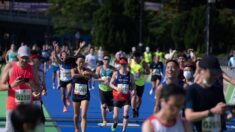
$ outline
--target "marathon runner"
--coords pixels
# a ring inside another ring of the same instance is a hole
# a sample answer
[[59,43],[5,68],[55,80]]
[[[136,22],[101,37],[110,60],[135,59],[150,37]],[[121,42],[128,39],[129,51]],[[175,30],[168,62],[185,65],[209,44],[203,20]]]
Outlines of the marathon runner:
[[160,58],[159,56],[155,56],[154,59],[154,61],[150,64],[150,68],[151,76],[152,87],[149,93],[151,96],[152,94],[155,89],[155,88],[159,86],[161,82],[161,80],[163,77],[163,64],[164,63],[160,62]]
[[[141,100],[144,90],[145,79],[144,75],[147,74],[151,73],[150,72],[148,65],[148,64],[143,61],[142,62],[140,57],[141,57],[140,53],[136,52],[135,54],[134,52],[134,58],[131,60],[130,65],[130,71],[134,76],[136,88],[136,92],[137,92],[135,96],[132,96],[132,101],[131,101],[133,112],[133,117],[138,117],[139,115],[139,109],[141,105],[142,101],[142,98]],[[136,107],[133,106],[136,104]]]
[[42,104],[43,106],[42,96],[45,96],[47,93],[45,82],[45,73],[43,71],[43,64],[41,64],[40,59],[40,55],[37,50],[33,50],[32,49],[30,58],[31,60],[31,64],[33,67],[37,72],[37,76],[39,76],[39,82],[40,86],[39,88],[41,89],[34,90],[32,91],[33,103],[33,104],[37,105],[40,109],[42,114],[41,117],[42,115],[41,120],[42,118],[42,124],[39,126],[37,127],[40,127],[41,132],[42,132],[46,131],[44,130],[45,126],[44,127],[45,123],[45,117],[43,113],[43,109]]
[[73,92],[72,90],[73,95],[72,100],[73,98],[74,116],[74,120],[75,132],[79,132],[78,122],[80,111],[80,107],[82,111],[81,118],[81,128],[82,132],[85,132],[87,121],[86,122],[88,106],[90,98],[90,94],[88,86],[88,82],[91,77],[92,77],[93,73],[90,69],[86,68],[85,67],[85,58],[83,55],[79,55],[76,61],[77,67],[72,69],[71,72],[73,80]]
[[[132,94],[132,96],[135,96],[136,92],[135,80],[134,79],[133,75],[129,72],[128,71],[128,63],[126,58],[121,58],[120,61],[121,67],[120,65],[120,70],[119,70],[113,74],[110,83],[110,87],[114,88],[113,89],[113,98],[114,104],[113,102],[114,108],[114,114],[113,116],[114,122],[111,128],[112,131],[115,131],[118,123],[118,118],[120,109],[123,107],[124,107],[123,118],[123,127],[122,131],[125,132],[128,124],[128,120],[129,116],[128,114],[130,102],[130,94]],[[129,91],[132,90],[132,93]]]
[[172,84],[168,84],[170,85],[166,85],[163,89],[160,96],[160,103],[163,104],[161,110],[157,113],[151,116],[143,123],[142,130],[144,132],[191,132],[191,128],[189,124],[189,123],[182,119],[180,115],[181,107],[183,106],[185,99],[185,92],[183,88],[178,86],[179,85]]
[[39,89],[39,82],[40,82],[36,73],[37,71],[28,63],[30,54],[30,49],[26,46],[21,46],[18,50],[18,62],[12,61],[14,62],[10,62],[5,66],[4,71],[2,75],[1,81],[0,90],[4,90],[8,91],[8,95],[6,105],[6,132],[14,132],[10,118],[11,114],[14,109],[16,109],[19,104],[30,103],[32,103],[32,89],[36,90]]
[[178,79],[179,72],[180,68],[179,70],[179,65],[177,61],[173,60],[168,60],[166,63],[166,81],[164,82],[162,82],[161,86],[160,84],[156,91],[156,102],[154,108],[154,113],[158,112],[159,111],[161,106],[160,105],[160,97],[162,89],[167,85],[171,84],[172,83],[176,85],[178,85],[182,87],[184,86],[184,82],[183,81]]
[[[89,52],[89,53],[90,54],[86,55],[85,60],[86,65],[88,69],[89,69],[93,72],[95,73],[95,72],[97,65],[97,60],[98,62],[97,58],[94,53],[95,52],[93,47],[90,47]],[[94,84],[94,80],[95,79],[91,78],[90,82],[89,85],[90,83],[90,88],[93,89],[95,88]]]
[[223,131],[226,129],[224,116],[223,115],[225,110],[227,106],[225,103],[225,99],[222,85],[218,84],[218,76],[221,76],[222,72],[219,62],[217,58],[213,56],[206,56],[199,62],[200,70],[199,74],[200,78],[197,82],[187,88],[185,116],[188,121],[192,122],[193,131],[196,132],[204,132]]
[[[70,98],[71,94],[72,86],[72,79],[71,72],[72,66],[71,62],[69,62],[68,56],[66,52],[62,51],[61,54],[61,61],[60,59],[57,55],[58,53],[59,52],[55,50],[58,45],[59,44],[55,45],[54,50],[55,54],[54,59],[55,57],[57,62],[59,65],[60,77],[60,81],[59,85],[60,84],[59,88],[61,88],[61,92],[62,92],[61,98],[63,102],[63,112],[67,112],[67,105],[70,106],[71,104]],[[66,88],[67,90],[67,96],[66,93]]]
[[99,66],[96,70],[96,76],[97,74],[99,78],[97,79],[99,82],[99,94],[102,106],[101,105],[102,117],[102,126],[106,126],[107,122],[106,117],[106,108],[108,108],[110,112],[111,111],[113,110],[113,103],[112,88],[109,86],[110,80],[112,76],[114,68],[113,67],[109,65],[110,60],[110,56],[108,55],[104,55],[103,60],[103,65]]
[[47,70],[48,63],[50,59],[50,53],[48,49],[48,45],[46,44],[44,44],[42,48],[41,55],[42,59],[41,57],[42,60],[41,60],[44,66],[44,72],[48,71]]
[[15,44],[11,44],[10,50],[8,50],[5,57],[6,63],[14,61],[17,61],[17,53],[16,49],[17,51]]
[[[53,46],[57,49],[53,49],[56,51],[52,51],[51,56],[50,58],[52,63],[51,64],[51,68],[53,73],[52,78],[52,82],[53,80],[52,84],[52,88],[55,89],[56,89],[56,85],[58,89],[59,85],[59,79],[60,81],[59,77],[60,79],[59,74],[59,65],[57,61],[56,56],[59,58],[60,56],[60,48],[59,46],[55,46],[56,44],[56,42],[53,42]],[[57,77],[57,85],[55,84],[56,80]]]

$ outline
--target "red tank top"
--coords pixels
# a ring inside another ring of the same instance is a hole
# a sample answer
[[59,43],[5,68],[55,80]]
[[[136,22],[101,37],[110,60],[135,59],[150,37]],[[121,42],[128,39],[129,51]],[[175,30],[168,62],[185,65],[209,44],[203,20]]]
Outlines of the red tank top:
[[[8,90],[8,94],[6,106],[7,110],[14,110],[17,106],[18,104],[25,103],[32,103],[32,88],[27,85],[25,84],[27,83],[22,83],[16,87],[12,87],[12,88]],[[13,67],[12,72],[9,78],[9,83],[12,84],[16,79],[16,78],[20,76],[20,77],[25,78],[29,78],[30,81],[33,81],[34,79],[32,67],[31,65],[27,64],[27,66],[23,69],[17,65],[17,62],[13,62]]]

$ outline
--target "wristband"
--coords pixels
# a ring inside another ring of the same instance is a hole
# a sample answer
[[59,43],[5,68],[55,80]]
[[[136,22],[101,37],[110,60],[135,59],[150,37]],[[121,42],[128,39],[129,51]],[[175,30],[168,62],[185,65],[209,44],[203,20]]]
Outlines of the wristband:
[[208,114],[209,117],[214,116],[214,115],[211,110],[210,108]]

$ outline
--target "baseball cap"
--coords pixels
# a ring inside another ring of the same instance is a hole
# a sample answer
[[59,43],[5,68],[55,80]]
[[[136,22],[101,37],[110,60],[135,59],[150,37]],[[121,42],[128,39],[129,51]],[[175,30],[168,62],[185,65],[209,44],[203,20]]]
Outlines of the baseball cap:
[[18,50],[18,55],[21,57],[25,56],[30,57],[30,51],[29,47],[25,46],[21,46]]
[[199,65],[201,68],[208,69],[213,73],[217,75],[222,73],[222,69],[221,68],[218,60],[217,57],[210,55],[206,55],[206,57],[205,55],[199,63]]
[[123,65],[127,64],[127,59],[124,57],[123,57],[119,60],[119,64]]

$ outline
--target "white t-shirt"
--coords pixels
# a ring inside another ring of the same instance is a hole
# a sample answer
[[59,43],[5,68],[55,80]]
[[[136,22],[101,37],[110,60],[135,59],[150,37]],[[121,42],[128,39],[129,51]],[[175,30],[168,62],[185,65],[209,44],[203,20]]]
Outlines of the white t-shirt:
[[104,52],[105,51],[99,50],[98,49],[97,57],[98,55],[98,60],[101,61],[103,60]]
[[89,54],[87,55],[86,56],[85,60],[87,64],[87,68],[88,68],[93,71],[96,69],[97,59],[98,58],[94,55]]

